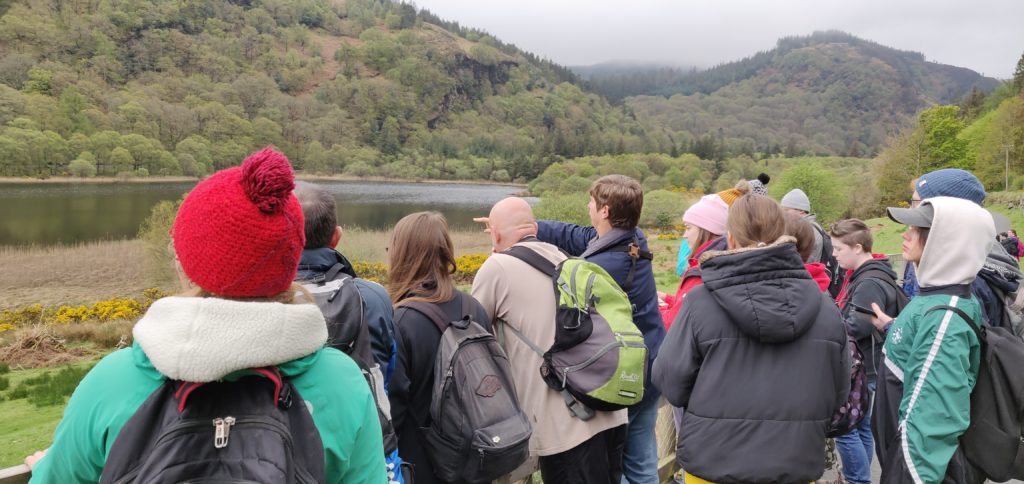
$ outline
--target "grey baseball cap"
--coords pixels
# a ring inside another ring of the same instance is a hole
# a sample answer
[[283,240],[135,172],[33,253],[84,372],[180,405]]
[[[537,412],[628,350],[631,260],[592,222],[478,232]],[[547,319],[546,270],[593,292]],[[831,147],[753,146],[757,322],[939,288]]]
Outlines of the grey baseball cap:
[[931,204],[926,203],[914,208],[907,208],[891,207],[887,208],[888,216],[894,221],[901,224],[911,226],[930,228],[934,215],[934,209]]

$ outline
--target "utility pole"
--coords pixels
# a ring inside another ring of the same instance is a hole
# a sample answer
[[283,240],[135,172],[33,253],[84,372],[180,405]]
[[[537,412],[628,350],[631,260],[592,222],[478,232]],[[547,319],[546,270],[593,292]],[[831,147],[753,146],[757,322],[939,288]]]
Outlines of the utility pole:
[[1005,164],[1004,179],[1005,177],[1004,183],[1005,185],[1004,190],[1009,192],[1008,183],[1008,168],[1009,150],[1014,146],[1011,144],[1005,144],[1003,145],[1005,152]]

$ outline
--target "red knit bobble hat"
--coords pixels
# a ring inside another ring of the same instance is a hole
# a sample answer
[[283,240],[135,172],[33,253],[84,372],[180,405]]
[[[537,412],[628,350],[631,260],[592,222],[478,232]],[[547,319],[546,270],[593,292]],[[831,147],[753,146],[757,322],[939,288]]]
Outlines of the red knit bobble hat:
[[192,282],[215,295],[229,297],[271,297],[289,288],[295,276],[304,244],[304,221],[301,206],[292,192],[294,188],[294,174],[288,159],[282,154],[268,147],[247,157],[241,166],[219,171],[201,182],[189,193],[180,207],[173,226],[173,239],[175,251],[185,273]]

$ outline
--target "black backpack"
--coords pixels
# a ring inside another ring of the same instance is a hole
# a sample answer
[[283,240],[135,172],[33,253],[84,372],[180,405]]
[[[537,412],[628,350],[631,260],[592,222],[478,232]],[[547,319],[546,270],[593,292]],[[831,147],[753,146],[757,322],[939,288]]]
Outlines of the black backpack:
[[835,299],[841,290],[844,278],[843,273],[836,258],[833,256],[833,248],[830,235],[816,224],[812,223],[812,227],[822,236],[822,249],[819,255],[819,260],[825,267],[826,272],[829,276],[830,282],[828,289],[828,293]]
[[960,445],[968,461],[979,469],[988,479],[998,482],[1024,478],[1024,434],[1021,429],[1024,418],[1024,356],[1024,341],[1007,328],[979,325],[959,308],[944,305],[932,308],[927,311],[951,310],[968,323],[979,339],[981,346],[981,360],[977,380],[970,399],[970,426],[960,438]]
[[368,325],[366,318],[364,302],[352,276],[342,272],[343,264],[337,263],[321,276],[299,282],[314,296],[315,302],[323,314],[327,323],[328,333],[327,346],[335,348],[347,354],[360,368],[370,388],[376,404],[384,442],[384,452],[389,464],[401,465],[400,461],[392,462],[397,459],[395,452],[398,447],[398,440],[390,415],[390,403],[384,388],[384,376],[373,358]]
[[318,483],[324,481],[324,452],[320,435],[303,400],[288,380],[275,368],[252,369],[252,374],[231,382],[194,383],[168,380],[145,401],[119,432],[105,464],[100,482],[105,484],[202,482],[275,483]]
[[854,430],[870,411],[871,400],[868,385],[865,359],[848,327],[846,331],[847,337],[847,347],[850,354],[851,366],[850,392],[846,402],[837,409],[833,414],[826,430],[826,437],[832,438],[844,435]]
[[529,457],[529,440],[532,433],[530,422],[520,407],[508,359],[504,351],[492,334],[472,320],[471,296],[457,293],[462,299],[462,317],[453,321],[436,304],[409,302],[402,305],[426,315],[442,334],[435,361],[432,394],[429,414],[431,421],[424,431],[427,451],[436,476],[448,483],[485,483],[508,474],[520,466]]

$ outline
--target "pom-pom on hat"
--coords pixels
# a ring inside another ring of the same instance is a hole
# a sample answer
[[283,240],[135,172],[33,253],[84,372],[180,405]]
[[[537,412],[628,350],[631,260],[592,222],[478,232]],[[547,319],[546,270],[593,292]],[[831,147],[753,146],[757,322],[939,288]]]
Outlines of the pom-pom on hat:
[[757,176],[757,178],[749,181],[751,188],[751,192],[760,195],[764,196],[768,196],[768,191],[766,185],[769,183],[770,179],[769,175],[762,173]]
[[288,159],[282,154],[268,147],[250,155],[242,165],[217,172],[201,182],[187,195],[178,212],[172,231],[175,252],[187,277],[202,289],[219,296],[230,297],[271,297],[289,288],[296,274],[304,243],[304,221],[301,206],[292,192],[294,188],[294,174]]

